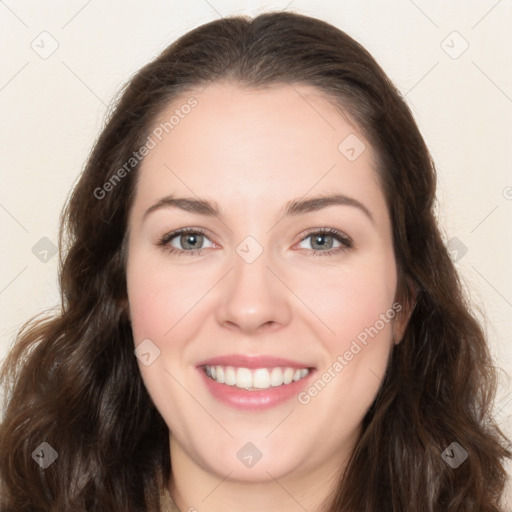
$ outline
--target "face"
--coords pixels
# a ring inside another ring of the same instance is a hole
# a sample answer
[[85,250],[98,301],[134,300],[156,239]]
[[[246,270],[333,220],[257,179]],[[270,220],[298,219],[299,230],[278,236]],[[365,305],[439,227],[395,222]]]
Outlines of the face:
[[325,471],[332,476],[346,458],[360,434],[361,423],[381,384],[393,342],[402,332],[397,313],[402,307],[394,302],[397,280],[390,219],[375,168],[375,153],[356,126],[348,122],[320,92],[311,87],[282,85],[252,91],[228,83],[214,83],[203,90],[181,96],[162,115],[156,128],[189,101],[195,107],[184,109],[168,134],[153,137],[155,144],[142,164],[130,217],[127,268],[128,297],[135,345],[143,348],[139,363],[145,386],[171,431],[171,458],[217,476],[253,482]]

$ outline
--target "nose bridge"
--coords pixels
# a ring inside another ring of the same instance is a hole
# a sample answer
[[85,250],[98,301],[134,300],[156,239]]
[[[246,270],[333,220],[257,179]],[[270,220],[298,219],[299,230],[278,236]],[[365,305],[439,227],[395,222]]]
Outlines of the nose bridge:
[[290,307],[285,287],[280,284],[269,269],[271,265],[270,251],[266,250],[253,237],[246,237],[237,247],[232,257],[232,270],[227,277],[227,281],[217,311],[217,319],[220,324],[245,331],[255,331],[264,327],[283,325],[290,321]]

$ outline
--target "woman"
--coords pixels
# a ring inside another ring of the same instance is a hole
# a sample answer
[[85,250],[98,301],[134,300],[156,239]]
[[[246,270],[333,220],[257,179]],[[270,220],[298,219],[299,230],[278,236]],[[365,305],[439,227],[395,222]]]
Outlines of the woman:
[[185,34],[131,80],[98,140],[67,207],[62,232],[61,313],[26,325],[4,366],[2,379],[11,386],[0,431],[0,473],[2,481],[2,511],[43,510],[194,510],[429,511],[500,511],[510,444],[491,417],[497,377],[484,336],[465,301],[457,275],[440,236],[434,215],[435,169],[407,105],[372,57],[346,34],[319,20],[285,12],[218,20]]

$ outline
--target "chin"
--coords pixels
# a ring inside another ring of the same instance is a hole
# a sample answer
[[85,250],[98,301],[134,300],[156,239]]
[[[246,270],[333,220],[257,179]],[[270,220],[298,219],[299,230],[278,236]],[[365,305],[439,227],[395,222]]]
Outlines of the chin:
[[262,482],[267,482],[284,477],[291,473],[304,470],[304,460],[297,456],[301,451],[300,446],[293,446],[281,439],[277,439],[273,442],[265,439],[253,442],[247,440],[247,436],[242,440],[232,440],[221,452],[204,454],[203,460],[209,472],[217,474],[220,478],[224,478],[228,475],[229,480],[249,483]]

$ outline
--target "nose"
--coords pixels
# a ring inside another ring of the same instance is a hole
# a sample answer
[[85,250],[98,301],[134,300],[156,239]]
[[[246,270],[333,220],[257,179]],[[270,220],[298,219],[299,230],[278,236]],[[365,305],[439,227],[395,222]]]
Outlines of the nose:
[[233,254],[233,268],[223,281],[222,291],[216,311],[217,322],[224,327],[247,334],[253,334],[275,330],[288,324],[291,319],[290,292],[268,267],[270,263],[264,251],[255,262],[248,263],[237,254]]

